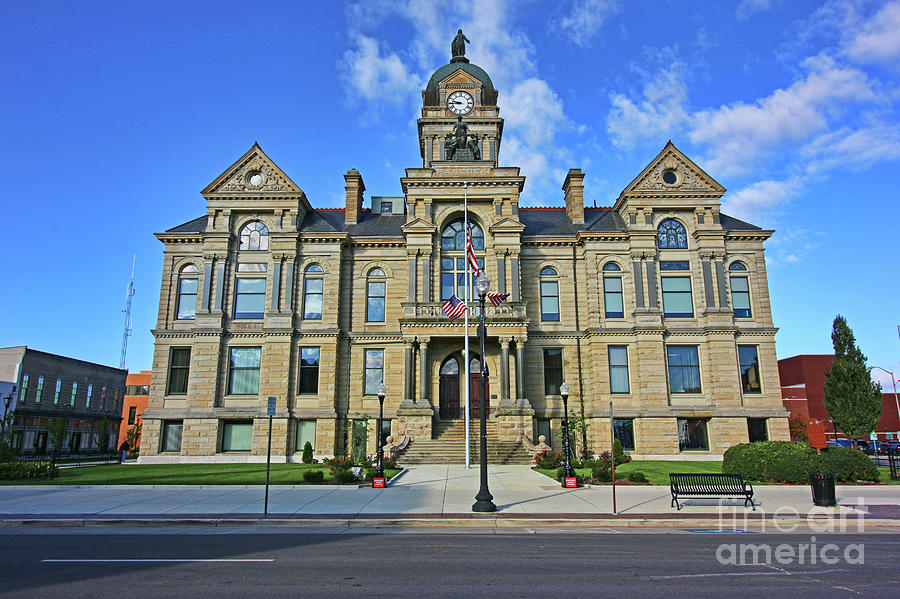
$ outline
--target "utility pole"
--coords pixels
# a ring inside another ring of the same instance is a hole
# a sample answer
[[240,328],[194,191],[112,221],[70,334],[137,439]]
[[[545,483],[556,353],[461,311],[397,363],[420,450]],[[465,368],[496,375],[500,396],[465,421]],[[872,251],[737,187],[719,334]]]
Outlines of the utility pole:
[[134,294],[134,286],[133,286],[136,255],[134,253],[133,258],[131,277],[127,288],[125,306],[123,310],[125,314],[125,319],[122,344],[120,358],[119,369],[125,369],[128,339],[132,332],[131,319],[132,298]]

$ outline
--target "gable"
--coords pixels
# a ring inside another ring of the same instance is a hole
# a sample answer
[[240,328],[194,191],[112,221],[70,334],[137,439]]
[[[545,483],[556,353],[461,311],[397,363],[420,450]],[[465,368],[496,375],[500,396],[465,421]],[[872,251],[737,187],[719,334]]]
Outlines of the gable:
[[444,88],[449,87],[470,88],[476,88],[481,87],[481,81],[475,77],[463,70],[459,69],[439,82],[439,87]]
[[304,192],[264,153],[258,144],[254,143],[253,147],[220,175],[201,192],[204,197],[222,195],[229,196],[255,194],[294,196],[304,196]]
[[[720,196],[725,192],[725,188],[687,157],[669,141],[660,153],[623,191],[623,195],[632,192],[656,192],[665,191],[678,193],[679,192],[709,192]],[[675,180],[672,184],[664,179],[667,173],[673,173]]]

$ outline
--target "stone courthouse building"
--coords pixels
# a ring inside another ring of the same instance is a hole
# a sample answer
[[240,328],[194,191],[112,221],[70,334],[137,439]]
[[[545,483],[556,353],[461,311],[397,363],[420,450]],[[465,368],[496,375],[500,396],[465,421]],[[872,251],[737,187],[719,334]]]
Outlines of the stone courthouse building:
[[[556,448],[563,409],[560,383],[570,385],[569,408],[586,419],[588,444],[597,453],[610,445],[609,403],[613,404],[616,435],[635,458],[707,459],[749,439],[789,439],[787,415],[782,405],[763,245],[773,233],[719,212],[724,188],[669,142],[606,209],[583,206],[584,172],[572,168],[561,183],[561,196],[539,199],[560,208],[525,208],[518,205],[525,181],[518,167],[500,165],[503,124],[490,75],[466,59],[457,39],[451,62],[437,69],[425,88],[417,138],[423,163],[405,170],[401,197],[367,196],[362,174],[352,169],[344,173],[345,209],[316,209],[301,188],[256,144],[203,190],[205,214],[157,235],[165,247],[150,397],[144,419],[141,461],[264,461],[267,435],[267,397],[276,397],[272,451],[274,461],[297,461],[308,440],[319,457],[354,452],[352,431],[369,428],[367,451],[373,452],[378,383],[385,382],[385,424],[397,441],[409,437],[408,453],[434,447],[434,439],[455,445],[463,413],[464,325],[443,316],[440,303],[452,294],[464,297],[465,269],[463,203],[467,197],[476,253],[495,291],[511,294],[506,302],[486,309],[490,442],[518,445],[524,456],[541,434]],[[472,317],[470,362],[480,371],[475,321]],[[470,315],[478,316],[478,300],[470,303]],[[479,388],[472,384],[472,402],[477,405]]]

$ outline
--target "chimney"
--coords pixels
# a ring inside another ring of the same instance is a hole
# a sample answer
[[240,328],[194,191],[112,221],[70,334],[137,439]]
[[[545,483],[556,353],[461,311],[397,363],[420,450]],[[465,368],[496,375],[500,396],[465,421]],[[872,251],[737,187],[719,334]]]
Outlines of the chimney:
[[356,224],[360,221],[362,210],[364,186],[363,180],[359,172],[355,169],[350,169],[344,176],[346,183],[345,187],[346,197],[345,224]]
[[584,173],[579,169],[570,169],[563,184],[562,188],[565,194],[566,214],[574,224],[579,224],[584,225],[585,221],[585,217],[583,199],[583,186]]

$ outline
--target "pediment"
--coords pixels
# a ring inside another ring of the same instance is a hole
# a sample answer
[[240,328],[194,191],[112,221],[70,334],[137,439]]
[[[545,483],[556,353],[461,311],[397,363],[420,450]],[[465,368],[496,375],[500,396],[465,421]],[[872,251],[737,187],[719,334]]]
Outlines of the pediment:
[[481,87],[482,83],[480,80],[463,70],[459,69],[447,76],[438,83],[439,87]]
[[[698,193],[707,192],[719,195],[725,193],[725,188],[693,162],[669,141],[657,157],[623,190],[623,194],[634,192],[683,192]],[[675,182],[670,182],[665,179],[667,173],[673,173]]]
[[405,234],[416,233],[423,233],[431,235],[437,229],[436,225],[421,218],[416,218],[402,225],[401,229]]
[[521,222],[510,217],[504,217],[494,223],[489,228],[489,232],[493,234],[500,233],[520,233],[524,231],[525,227]]
[[235,162],[201,192],[204,197],[213,196],[242,196],[259,194],[269,196],[303,196],[304,192],[264,153],[258,144],[254,143],[250,150]]

